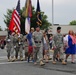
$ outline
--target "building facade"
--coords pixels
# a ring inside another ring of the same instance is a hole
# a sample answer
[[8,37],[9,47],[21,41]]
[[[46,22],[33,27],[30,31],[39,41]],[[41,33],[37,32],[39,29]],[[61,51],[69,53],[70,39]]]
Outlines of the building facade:
[[7,31],[0,31],[0,40],[3,39],[4,40],[7,34]]
[[76,32],[76,25],[54,25],[55,26],[50,26],[51,30],[50,34],[51,33],[52,34],[56,34],[56,30],[58,26],[62,27],[61,28],[61,33],[63,34],[67,34],[69,30],[74,30],[72,31]]

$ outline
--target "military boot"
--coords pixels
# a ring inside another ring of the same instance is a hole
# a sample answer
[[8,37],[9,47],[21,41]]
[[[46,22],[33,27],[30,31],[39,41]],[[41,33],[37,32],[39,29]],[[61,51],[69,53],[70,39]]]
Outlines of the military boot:
[[8,57],[8,62],[10,62],[10,57]]
[[50,57],[48,57],[48,60],[52,60],[52,58]]
[[14,57],[12,57],[11,60],[13,63],[15,61]]
[[42,61],[40,61],[40,66],[42,66],[46,64]]
[[20,60],[23,61],[23,57],[20,57]]
[[62,61],[62,65],[66,65],[67,64],[63,59]]
[[56,64],[56,62],[54,61],[51,63]]
[[10,62],[11,61],[9,57],[8,62]]
[[16,62],[18,59],[19,58],[15,58]]

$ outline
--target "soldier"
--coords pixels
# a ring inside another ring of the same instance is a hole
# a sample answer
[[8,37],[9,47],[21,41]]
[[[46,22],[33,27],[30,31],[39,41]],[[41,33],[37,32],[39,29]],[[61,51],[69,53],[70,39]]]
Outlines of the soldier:
[[41,66],[45,65],[43,62],[43,35],[41,31],[40,32],[40,27],[38,26],[37,25],[36,30],[37,31],[33,32],[33,36],[34,46],[35,50],[34,51],[34,64],[37,64],[37,58],[38,58]]
[[60,56],[61,61],[62,59],[62,64],[65,65],[67,63],[65,62],[64,61],[64,57],[63,44],[63,37],[61,33],[60,34],[61,30],[61,27],[57,27],[57,32],[55,36],[54,34],[53,41],[53,46],[54,50],[53,57],[53,64],[56,64],[55,60],[57,55],[59,54]]
[[5,41],[6,39],[6,45],[7,53],[8,61],[11,61],[9,60],[14,61],[14,45],[13,44],[14,38],[11,31],[8,31],[8,37],[7,35]]
[[23,35],[21,33],[18,37],[18,47],[20,55],[20,60],[23,61]]
[[18,39],[18,35],[16,34],[14,34],[14,43],[15,55],[15,60],[18,60],[18,54],[19,50]]
[[26,37],[26,35],[24,35],[23,40],[23,47],[24,51],[25,55],[24,53],[25,57],[25,60],[27,60],[28,54],[28,41]]

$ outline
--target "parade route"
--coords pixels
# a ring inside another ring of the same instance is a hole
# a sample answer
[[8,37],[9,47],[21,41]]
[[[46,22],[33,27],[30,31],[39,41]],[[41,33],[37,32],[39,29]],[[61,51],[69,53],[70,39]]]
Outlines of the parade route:
[[7,61],[6,52],[5,50],[0,50],[0,75],[51,75],[49,74],[53,75],[57,74],[55,75],[75,75],[76,73],[76,64],[71,64],[70,59],[71,61],[70,57],[68,60],[67,65],[63,65],[59,62],[56,63],[58,64],[53,65],[52,62],[52,60],[49,61],[49,63],[46,63],[45,66],[41,66],[38,64],[36,65],[35,66],[31,60],[29,63],[26,61],[21,61],[9,62]]

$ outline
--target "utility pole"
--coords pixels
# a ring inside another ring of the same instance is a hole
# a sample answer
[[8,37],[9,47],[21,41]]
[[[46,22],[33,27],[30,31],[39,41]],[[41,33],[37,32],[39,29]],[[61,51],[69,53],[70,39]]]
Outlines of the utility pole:
[[54,30],[53,32],[54,29],[53,27],[54,25],[54,0],[52,0],[52,33],[54,34]]

